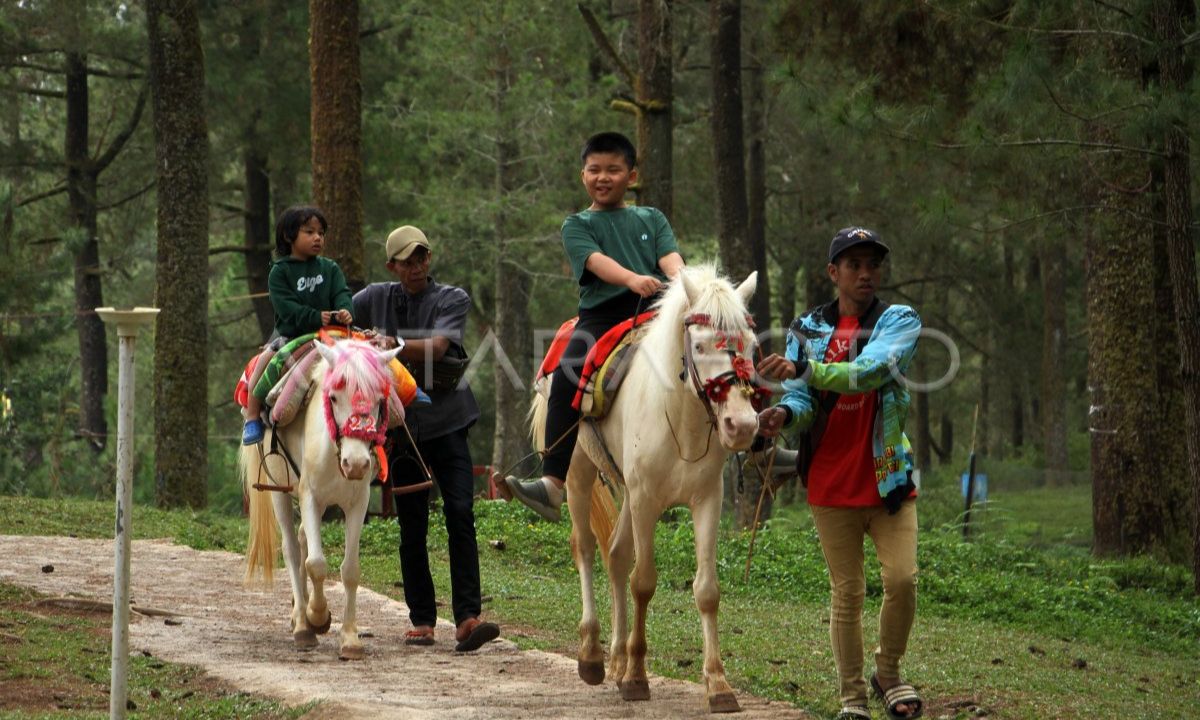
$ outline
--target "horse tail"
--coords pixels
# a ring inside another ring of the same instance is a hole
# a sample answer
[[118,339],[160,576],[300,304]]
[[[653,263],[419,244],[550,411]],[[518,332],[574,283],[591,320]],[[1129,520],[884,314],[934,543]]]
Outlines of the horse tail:
[[535,384],[535,388],[528,415],[530,436],[534,449],[539,453],[545,450],[546,445],[545,438],[545,432],[548,409],[548,390],[552,376],[545,376]]
[[604,565],[608,567],[611,541],[618,513],[613,492],[606,483],[598,482],[593,485],[589,514],[589,522],[599,548]]
[[244,582],[247,587],[269,588],[272,584],[275,559],[279,552],[280,543],[277,536],[273,505],[269,492],[257,490],[253,486],[257,481],[262,463],[258,446],[244,446],[239,453],[239,467],[243,480],[243,491],[247,494],[249,527],[246,554],[246,568]]

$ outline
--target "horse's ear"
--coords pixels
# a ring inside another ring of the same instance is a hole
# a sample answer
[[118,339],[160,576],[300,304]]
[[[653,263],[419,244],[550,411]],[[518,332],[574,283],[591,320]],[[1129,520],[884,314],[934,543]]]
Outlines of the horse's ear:
[[745,305],[749,306],[752,297],[756,290],[757,284],[757,271],[754,271],[735,289]]
[[401,347],[397,347],[390,350],[384,351],[376,351],[381,364],[386,365],[394,359],[402,349]]
[[678,275],[688,301],[688,306],[691,307],[695,305],[700,291],[696,284],[691,278],[689,273],[686,268],[679,270]]
[[338,352],[334,347],[326,345],[318,340],[314,340],[313,343],[320,354],[331,368],[335,365],[338,358]]

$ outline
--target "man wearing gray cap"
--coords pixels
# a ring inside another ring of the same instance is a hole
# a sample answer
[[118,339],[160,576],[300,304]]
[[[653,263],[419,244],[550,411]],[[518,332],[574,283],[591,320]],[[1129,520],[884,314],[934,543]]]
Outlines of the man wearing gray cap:
[[865,583],[863,543],[867,535],[872,539],[881,568],[883,599],[879,619],[879,639],[870,686],[882,699],[889,719],[916,718],[923,714],[923,702],[912,686],[901,680],[900,667],[915,615],[917,530],[916,489],[911,479],[911,452],[903,432],[910,399],[903,375],[911,362],[922,324],[912,307],[885,303],[876,296],[889,248],[875,231],[860,227],[840,229],[829,246],[827,274],[839,292],[837,298],[796,318],[788,335],[785,356],[774,354],[761,361],[757,370],[767,379],[782,379],[785,392],[779,404],[760,413],[760,434],[771,437],[790,425],[800,429],[797,464],[827,564],[831,587],[830,635],[840,683],[841,710],[836,720],[870,719],[864,665],[862,618]]
[[[398,281],[373,283],[354,295],[354,318],[359,325],[379,331],[376,342],[384,348],[401,347],[399,357],[431,400],[429,405],[414,404],[407,409],[406,423],[414,443],[402,427],[389,433],[389,475],[396,487],[425,481],[422,460],[429,465],[441,493],[448,536],[453,611],[458,652],[472,651],[500,635],[498,625],[478,619],[481,612],[480,572],[473,509],[474,479],[467,434],[480,415],[472,390],[462,377],[467,358],[463,345],[470,298],[462,288],[437,282],[428,274],[434,248],[424,233],[413,225],[395,229],[386,240],[386,268]],[[406,633],[406,644],[433,645],[436,614],[435,590],[429,568],[427,544],[429,497],[428,490],[395,496],[401,537],[399,551],[405,598],[413,628]]]

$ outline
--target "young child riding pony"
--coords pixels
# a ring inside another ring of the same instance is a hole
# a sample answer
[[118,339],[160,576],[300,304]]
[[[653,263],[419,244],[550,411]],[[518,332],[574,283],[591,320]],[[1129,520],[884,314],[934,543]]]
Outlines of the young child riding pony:
[[650,300],[684,265],[671,225],[663,213],[655,208],[626,205],[624,198],[627,188],[637,180],[636,149],[630,140],[618,132],[603,132],[588,138],[581,154],[581,180],[592,203],[587,209],[566,217],[560,234],[580,293],[578,320],[558,366],[553,372],[545,434],[547,452],[544,459],[543,477],[520,481],[510,476],[503,480],[511,494],[546,519],[557,522],[565,496],[564,484],[576,442],[580,412],[573,405],[576,388],[588,351],[606,331],[649,307]]
[[317,331],[333,322],[348,325],[352,322],[352,296],[342,271],[336,262],[321,256],[328,223],[319,208],[297,204],[283,211],[276,222],[276,252],[281,257],[273,263],[268,279],[269,296],[275,315],[275,329],[272,339],[262,350],[249,376],[247,405],[243,410],[244,423],[242,445],[252,445],[262,442],[266,430],[262,418],[263,398],[255,393],[254,389],[273,356],[292,338]]

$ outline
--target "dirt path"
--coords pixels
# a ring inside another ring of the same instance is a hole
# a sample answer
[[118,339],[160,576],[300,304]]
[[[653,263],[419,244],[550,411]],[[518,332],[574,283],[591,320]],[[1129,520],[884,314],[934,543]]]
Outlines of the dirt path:
[[[242,589],[242,556],[225,552],[200,552],[164,541],[135,541],[132,556],[132,596],[134,604],[181,613],[180,624],[167,625],[162,618],[135,617],[131,629],[131,652],[146,651],[167,661],[194,665],[244,690],[258,692],[295,705],[318,699],[325,702],[307,719],[352,717],[364,719],[402,718],[406,720],[580,718],[628,718],[665,719],[710,717],[705,710],[701,685],[652,677],[650,702],[624,703],[611,681],[592,688],[577,678],[574,659],[539,651],[521,651],[503,637],[472,654],[453,653],[453,625],[439,620],[436,646],[423,648],[403,646],[400,635],[408,627],[405,605],[360,587],[358,619],[368,656],[361,663],[337,660],[337,631],[344,602],[340,583],[328,588],[335,623],[315,651],[295,650],[288,627],[290,595],[285,574],[278,572],[274,592],[256,593]],[[112,541],[48,537],[0,537],[0,581],[32,588],[43,593],[112,601]],[[739,693],[743,719],[759,720],[809,717],[789,706]]]

